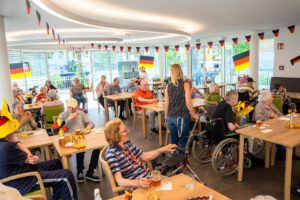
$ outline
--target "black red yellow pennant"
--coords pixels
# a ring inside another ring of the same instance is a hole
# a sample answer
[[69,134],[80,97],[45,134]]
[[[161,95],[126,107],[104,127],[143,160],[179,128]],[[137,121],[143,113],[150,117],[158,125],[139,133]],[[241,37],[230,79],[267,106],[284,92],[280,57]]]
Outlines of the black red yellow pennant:
[[91,48],[94,48],[94,43],[91,43]]
[[108,49],[108,45],[105,45],[104,47],[106,52]]
[[112,51],[115,52],[116,46],[112,46]]
[[50,27],[48,23],[46,21],[47,34],[48,36],[50,33]]
[[190,49],[190,44],[186,44],[185,47],[186,47],[186,51],[189,51]]
[[220,40],[219,42],[221,47],[224,47],[225,41],[226,40]]
[[127,47],[128,54],[129,53],[131,52],[131,47]]
[[296,57],[291,60],[291,64],[293,65],[297,63],[300,63],[300,55]]
[[155,49],[155,50],[157,54],[159,50],[159,46],[156,46]]
[[37,10],[36,13],[38,21],[38,26],[42,25],[41,24],[41,16],[39,12]]
[[246,41],[249,42],[251,41],[251,35],[246,35],[248,36],[245,36]]
[[295,25],[290,25],[292,26],[288,26],[288,28],[290,32],[290,33],[294,33],[295,29]]
[[120,52],[123,52],[124,47],[122,46],[120,46]]
[[236,45],[238,44],[238,38],[232,38],[233,43]]
[[140,52],[140,47],[136,47],[137,54],[138,53]]
[[56,40],[56,37],[54,29],[52,29],[53,40]]
[[176,52],[180,51],[179,50],[179,45],[176,45],[175,48]]
[[196,46],[196,47],[199,51],[201,47],[201,43],[197,43]]
[[30,2],[31,1],[27,0],[26,1],[27,15],[30,16],[31,12],[31,7]]
[[147,45],[145,48],[146,53],[148,53],[149,49],[149,47]]
[[166,54],[168,52],[169,48],[169,46],[164,46]]
[[208,42],[209,49],[210,48],[212,48],[213,44],[213,42]]
[[279,29],[274,29],[276,30],[272,30],[274,36],[276,39],[279,35]]
[[260,39],[260,40],[264,40],[264,32],[260,32],[262,33],[258,33],[258,35]]

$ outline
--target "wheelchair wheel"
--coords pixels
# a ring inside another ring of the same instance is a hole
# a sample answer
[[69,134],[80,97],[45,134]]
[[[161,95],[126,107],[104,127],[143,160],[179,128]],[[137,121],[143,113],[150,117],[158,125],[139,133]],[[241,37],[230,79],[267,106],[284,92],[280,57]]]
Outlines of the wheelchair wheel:
[[265,142],[263,140],[255,138],[254,140],[253,147],[253,155],[256,155],[260,153],[264,150]]
[[243,164],[245,168],[250,169],[252,166],[252,162],[251,158],[247,157],[244,159],[244,163]]
[[227,138],[219,143],[215,148],[213,154],[212,159],[211,161],[213,170],[218,174],[222,176],[227,176],[232,174],[236,172],[238,167],[239,140],[232,138]]
[[193,141],[192,148],[192,154],[195,159],[201,163],[207,163],[211,162],[212,154],[214,149],[214,145],[213,144],[209,144],[209,142],[202,139],[201,139],[197,141]]

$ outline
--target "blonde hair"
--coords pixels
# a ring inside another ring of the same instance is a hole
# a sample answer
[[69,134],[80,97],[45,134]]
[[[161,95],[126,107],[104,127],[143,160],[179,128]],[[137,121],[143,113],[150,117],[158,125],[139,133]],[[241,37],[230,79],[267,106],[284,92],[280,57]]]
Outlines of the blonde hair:
[[172,64],[170,69],[171,73],[171,82],[175,85],[177,86],[178,85],[178,81],[181,80],[183,80],[183,73],[180,65],[178,64]]
[[120,137],[120,126],[122,122],[119,118],[115,118],[107,123],[106,123],[104,131],[106,140],[110,145],[115,145],[119,143],[121,138]]

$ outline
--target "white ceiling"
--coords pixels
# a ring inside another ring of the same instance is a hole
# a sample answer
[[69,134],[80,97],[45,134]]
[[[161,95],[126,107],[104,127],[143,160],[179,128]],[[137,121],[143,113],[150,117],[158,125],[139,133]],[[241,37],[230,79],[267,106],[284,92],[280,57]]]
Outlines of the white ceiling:
[[[153,0],[149,1],[143,0],[42,0],[30,0],[32,9],[31,17],[27,17],[25,0],[0,0],[0,15],[5,16],[5,21],[8,44],[10,48],[43,48],[57,48],[58,45],[47,42],[53,42],[51,33],[49,37],[46,33],[45,21],[58,32],[62,38],[71,43],[81,43],[77,45],[94,43],[122,45],[133,45],[148,46],[185,43],[191,39],[192,42],[199,38],[203,41],[215,38],[236,36],[246,34],[252,31],[269,31],[275,28],[279,28],[294,24],[298,25],[300,21],[300,0],[294,0],[184,0]],[[42,26],[38,28],[35,10],[40,11],[42,18]]]

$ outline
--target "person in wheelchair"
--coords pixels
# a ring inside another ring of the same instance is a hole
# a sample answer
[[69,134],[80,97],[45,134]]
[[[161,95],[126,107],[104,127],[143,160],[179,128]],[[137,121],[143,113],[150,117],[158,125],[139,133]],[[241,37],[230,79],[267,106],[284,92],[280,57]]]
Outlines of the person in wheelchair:
[[206,101],[211,102],[217,102],[217,103],[221,102],[223,98],[220,94],[220,87],[217,85],[219,84],[213,83],[211,85],[210,83],[209,90],[209,94],[206,99]]
[[115,118],[107,123],[104,131],[106,140],[109,144],[106,154],[106,159],[114,176],[115,180],[119,186],[128,187],[132,187],[139,188],[137,187],[148,188],[151,186],[151,180],[147,178],[150,176],[150,170],[144,162],[150,161],[156,158],[163,153],[174,152],[178,145],[170,144],[166,146],[151,151],[145,152],[135,145],[130,141],[128,135],[129,131],[126,126],[119,118]]

